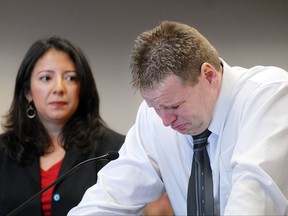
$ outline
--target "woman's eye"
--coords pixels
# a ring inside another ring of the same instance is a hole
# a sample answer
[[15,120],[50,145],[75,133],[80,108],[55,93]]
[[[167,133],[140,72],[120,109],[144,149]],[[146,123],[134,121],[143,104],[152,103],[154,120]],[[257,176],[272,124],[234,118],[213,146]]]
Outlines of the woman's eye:
[[68,76],[67,75],[66,80],[71,81],[78,81],[78,77],[76,76]]
[[41,79],[39,80],[46,81],[50,80],[50,77],[46,76],[43,76],[39,78]]

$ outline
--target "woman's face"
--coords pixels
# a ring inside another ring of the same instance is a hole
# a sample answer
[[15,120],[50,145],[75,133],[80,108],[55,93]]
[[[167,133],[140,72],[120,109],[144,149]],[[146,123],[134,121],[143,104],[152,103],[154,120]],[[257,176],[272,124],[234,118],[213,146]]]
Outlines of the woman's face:
[[26,97],[29,102],[33,101],[37,111],[38,116],[46,128],[56,124],[62,127],[75,112],[79,104],[80,84],[75,65],[68,55],[64,52],[53,49],[51,49],[41,57],[35,65],[31,75],[31,85],[30,91],[26,93]]

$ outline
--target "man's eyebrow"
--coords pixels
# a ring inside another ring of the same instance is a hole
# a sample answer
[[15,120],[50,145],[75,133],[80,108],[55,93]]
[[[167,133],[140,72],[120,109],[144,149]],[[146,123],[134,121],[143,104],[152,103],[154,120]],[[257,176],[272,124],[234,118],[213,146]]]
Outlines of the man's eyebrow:
[[168,105],[162,105],[164,104],[159,105],[160,107],[165,108],[170,108],[175,107],[180,105],[186,101],[186,99],[184,100],[178,101],[170,104]]
[[178,106],[182,104],[187,101],[187,99],[191,96],[189,95],[191,94],[187,95],[187,97],[178,101],[174,102],[169,105],[162,105],[164,104],[159,105],[160,107],[165,108],[169,108]]

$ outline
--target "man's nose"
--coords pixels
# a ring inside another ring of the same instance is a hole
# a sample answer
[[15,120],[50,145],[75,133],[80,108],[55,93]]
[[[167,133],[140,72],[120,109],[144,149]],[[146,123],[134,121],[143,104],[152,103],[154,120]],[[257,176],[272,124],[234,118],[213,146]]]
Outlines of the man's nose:
[[172,122],[174,122],[177,118],[178,117],[174,114],[162,112],[160,115],[161,118],[164,126],[170,126]]

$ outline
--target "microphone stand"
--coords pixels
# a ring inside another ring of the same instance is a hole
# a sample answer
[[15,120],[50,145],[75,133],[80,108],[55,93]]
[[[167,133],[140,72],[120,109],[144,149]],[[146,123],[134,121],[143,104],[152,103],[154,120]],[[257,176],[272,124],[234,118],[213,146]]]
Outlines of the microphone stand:
[[119,156],[120,155],[116,152],[110,152],[106,154],[101,156],[88,159],[76,165],[66,172],[59,178],[55,181],[50,184],[35,194],[15,209],[8,214],[7,216],[13,216],[20,212],[23,209],[39,196],[46,191],[63,180],[67,177],[69,176],[79,169],[80,166],[89,162],[97,160],[114,160],[118,158]]

